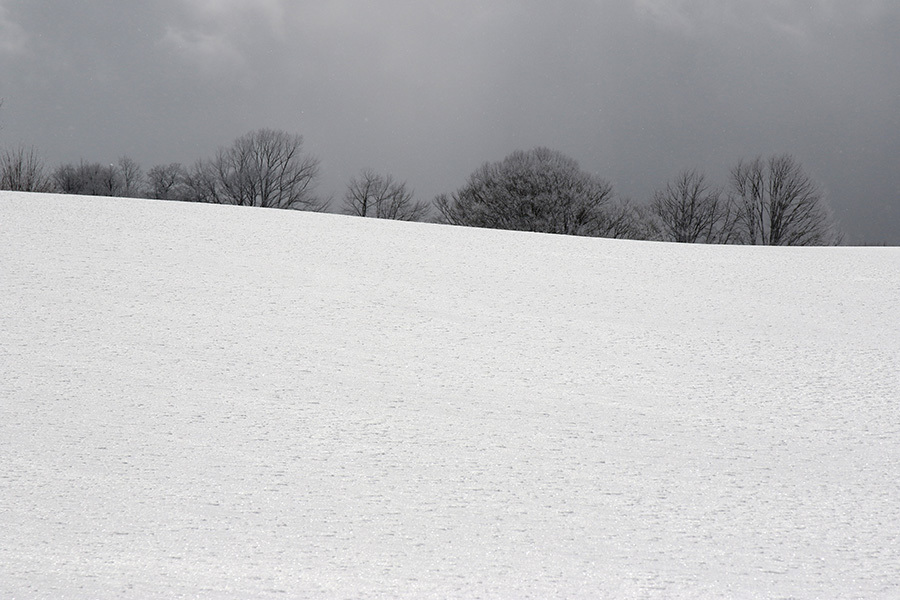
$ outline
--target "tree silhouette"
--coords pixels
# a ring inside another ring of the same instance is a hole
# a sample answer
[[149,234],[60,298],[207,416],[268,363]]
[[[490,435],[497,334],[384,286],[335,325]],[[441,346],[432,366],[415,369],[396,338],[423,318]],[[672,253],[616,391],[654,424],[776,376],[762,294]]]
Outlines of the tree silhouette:
[[772,155],[764,161],[760,156],[749,162],[741,161],[731,170],[730,183],[736,210],[736,232],[740,243],[766,245],[828,245],[838,243],[840,238],[818,187],[790,154]]
[[444,223],[460,225],[578,235],[603,235],[609,231],[610,217],[605,210],[612,197],[612,187],[606,180],[582,171],[576,161],[558,152],[545,148],[536,148],[529,151],[516,151],[499,162],[485,163],[472,174],[465,185],[450,196],[444,195],[436,197],[435,204]]
[[269,129],[261,129],[249,133],[237,139],[231,147],[219,151],[215,159],[208,163],[199,162],[194,174],[201,183],[202,193],[199,200],[260,207],[312,210],[324,210],[328,204],[314,196],[313,189],[319,174],[319,159],[303,153],[303,137]]
[[705,175],[695,170],[687,170],[682,172],[662,190],[657,191],[654,195],[651,204],[651,210],[659,225],[663,240],[670,241],[692,243],[727,243],[734,237],[735,211],[719,189],[709,187]]
[[382,176],[368,169],[362,171],[360,175],[351,179],[348,185],[344,200],[344,211],[348,214],[366,217],[412,221],[421,220],[428,212],[428,205],[422,202],[413,201],[413,193],[407,190],[405,182],[396,182],[391,175]]

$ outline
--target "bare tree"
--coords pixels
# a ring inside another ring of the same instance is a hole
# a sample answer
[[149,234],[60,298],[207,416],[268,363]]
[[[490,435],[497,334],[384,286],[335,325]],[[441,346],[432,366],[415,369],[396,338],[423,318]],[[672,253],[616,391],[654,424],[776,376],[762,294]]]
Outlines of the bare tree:
[[659,225],[663,240],[670,241],[692,243],[727,243],[732,240],[734,232],[735,212],[719,188],[710,188],[705,175],[695,170],[687,170],[680,173],[673,182],[668,183],[665,189],[657,191],[654,195],[651,204],[651,210]]
[[760,156],[750,162],[740,161],[731,171],[731,188],[737,213],[737,232],[739,241],[748,244],[771,245],[828,245],[838,243],[840,238],[818,187],[791,155],[772,155],[764,161]]
[[32,147],[27,148],[21,145],[11,150],[5,150],[0,156],[0,189],[18,191],[41,192],[51,191],[52,187],[50,177],[46,174],[43,160]]
[[607,216],[604,221],[605,225],[600,233],[600,237],[654,241],[662,241],[662,234],[656,219],[649,208],[632,202],[626,198],[608,207],[605,212]]
[[123,156],[118,159],[117,167],[122,187],[120,195],[126,197],[140,197],[144,196],[144,185],[145,181],[143,171],[137,162],[127,156]]
[[604,179],[582,171],[575,160],[555,151],[543,147],[527,151],[516,151],[500,162],[485,163],[470,176],[465,186],[449,196],[443,195],[436,197],[435,204],[443,221],[449,224],[579,235],[604,235],[609,233],[610,215],[605,211],[612,196],[612,186]]
[[68,164],[63,164],[54,171],[52,177],[54,189],[59,193],[104,196],[121,196],[123,189],[122,179],[118,168],[113,163],[106,166],[99,163],[86,163],[82,161],[78,165]]
[[107,166],[101,167],[99,174],[99,181],[101,193],[97,195],[112,196],[123,196],[124,185],[121,174],[115,164],[111,163]]
[[391,175],[382,176],[371,170],[367,169],[362,171],[360,175],[350,180],[344,200],[344,211],[348,214],[366,217],[411,221],[421,220],[427,215],[429,208],[426,203],[413,201],[413,193],[407,190],[405,182],[396,182]]
[[77,167],[69,163],[61,165],[54,170],[51,177],[53,184],[54,191],[64,194],[75,194],[80,193],[81,184]]
[[185,199],[184,181],[187,174],[183,166],[179,163],[169,163],[171,164],[157,165],[153,167],[148,171],[146,176],[149,196],[155,199],[172,200]]
[[303,137],[269,129],[259,129],[237,139],[230,148],[220,149],[215,159],[208,163],[198,163],[193,174],[197,176],[198,190],[202,192],[197,198],[207,201],[250,206],[310,210],[325,210],[327,202],[319,199],[312,193],[319,174],[319,159],[302,153]]
[[103,167],[98,163],[89,164],[82,161],[77,165],[70,163],[60,165],[54,172],[52,176],[54,183],[55,190],[60,193],[66,194],[103,195],[101,180]]
[[223,204],[228,202],[220,194],[222,187],[218,181],[218,176],[212,161],[197,160],[191,168],[184,171],[182,181],[183,187],[181,196],[176,199],[185,201]]

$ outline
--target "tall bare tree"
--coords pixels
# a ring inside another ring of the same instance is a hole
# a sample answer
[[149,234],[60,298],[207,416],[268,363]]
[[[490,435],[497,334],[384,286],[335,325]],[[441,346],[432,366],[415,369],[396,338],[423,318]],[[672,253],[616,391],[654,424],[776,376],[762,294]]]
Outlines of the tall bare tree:
[[470,176],[465,186],[449,196],[443,195],[436,197],[435,204],[443,221],[450,224],[578,235],[607,235],[610,230],[610,216],[606,208],[612,197],[612,187],[606,180],[581,170],[576,160],[546,148],[536,148],[529,151],[516,151],[500,162],[485,163]]
[[735,212],[720,189],[709,187],[705,175],[695,170],[687,170],[682,172],[662,190],[658,190],[654,195],[651,204],[651,210],[658,223],[664,240],[669,241],[692,243],[728,243],[734,236]]
[[0,153],[0,189],[18,191],[41,192],[51,191],[52,187],[51,179],[45,171],[44,162],[33,147],[27,147],[21,145],[14,149],[8,149]]
[[838,243],[840,238],[818,186],[803,170],[801,166],[790,154],[772,156],[764,160],[760,156],[749,162],[741,161],[731,170],[730,183],[736,210],[738,239],[743,243],[765,245],[828,245]]
[[382,176],[367,168],[359,176],[350,179],[344,200],[344,211],[348,214],[366,217],[411,221],[421,220],[427,215],[429,208],[426,203],[414,201],[412,192],[407,190],[406,183],[395,181],[391,175]]
[[219,151],[215,159],[209,163],[198,163],[195,174],[210,184],[209,177],[213,177],[214,189],[207,189],[202,197],[207,201],[250,206],[310,210],[325,210],[327,202],[319,199],[312,193],[319,174],[319,160],[313,156],[304,154],[302,136],[269,129],[261,129],[249,133],[237,139],[231,147]]

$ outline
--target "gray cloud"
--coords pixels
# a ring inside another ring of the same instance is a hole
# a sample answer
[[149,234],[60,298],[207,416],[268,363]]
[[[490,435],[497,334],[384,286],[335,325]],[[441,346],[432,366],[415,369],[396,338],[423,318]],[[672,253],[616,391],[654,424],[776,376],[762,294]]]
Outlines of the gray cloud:
[[900,243],[900,5],[890,1],[694,0],[576,0],[561,6],[532,1],[409,1],[158,0],[141,3],[0,0],[0,44],[0,95],[7,100],[0,114],[0,143],[22,140],[36,145],[52,160],[112,160],[127,152],[146,166],[174,160],[190,163],[252,128],[273,127],[304,134],[309,149],[324,160],[323,191],[341,194],[347,179],[365,166],[387,171],[409,182],[423,198],[456,188],[484,160],[498,160],[514,149],[545,144],[577,158],[585,168],[611,178],[619,194],[642,200],[683,167],[700,167],[722,182],[734,160],[763,153],[791,151],[823,185],[851,240]]

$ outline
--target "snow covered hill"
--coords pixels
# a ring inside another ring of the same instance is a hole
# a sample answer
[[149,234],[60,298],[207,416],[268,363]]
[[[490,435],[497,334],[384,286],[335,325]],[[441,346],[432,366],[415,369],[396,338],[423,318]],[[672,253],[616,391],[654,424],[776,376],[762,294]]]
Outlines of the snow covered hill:
[[552,236],[236,207],[2,192],[0,207],[0,597],[397,598],[707,597],[890,598],[900,593],[900,248],[785,248],[697,246]]

